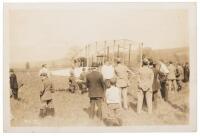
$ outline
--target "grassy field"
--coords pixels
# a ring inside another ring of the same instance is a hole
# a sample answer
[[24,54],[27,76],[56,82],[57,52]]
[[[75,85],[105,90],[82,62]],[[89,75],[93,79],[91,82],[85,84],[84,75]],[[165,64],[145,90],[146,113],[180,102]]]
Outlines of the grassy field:
[[[42,85],[41,81],[36,72],[32,72],[28,74],[25,72],[17,72],[18,81],[23,82],[24,86],[20,89],[19,94],[21,101],[16,101],[11,98],[11,110],[13,117],[11,121],[11,126],[105,126],[105,124],[96,118],[94,120],[90,120],[88,116],[87,108],[89,107],[89,99],[87,93],[82,95],[80,94],[71,94],[65,91],[57,91],[53,94],[54,100],[55,110],[56,112],[54,117],[47,116],[46,118],[42,119],[38,117],[40,105],[39,93],[41,89]],[[129,111],[122,111],[123,126],[145,125],[169,125],[188,124],[189,112],[189,105],[188,100],[189,94],[188,85],[184,83],[184,89],[180,92],[170,95],[170,103],[163,102],[159,104],[157,108],[153,107],[153,114],[149,115],[148,116],[146,107],[143,107],[143,111],[139,116],[136,112],[136,101],[137,103],[136,91],[133,83],[130,89],[129,87],[129,96],[128,94],[129,102]],[[67,77],[52,76],[51,77],[56,89],[62,89],[67,87]],[[103,116],[106,117],[107,113],[105,102],[103,105]]]

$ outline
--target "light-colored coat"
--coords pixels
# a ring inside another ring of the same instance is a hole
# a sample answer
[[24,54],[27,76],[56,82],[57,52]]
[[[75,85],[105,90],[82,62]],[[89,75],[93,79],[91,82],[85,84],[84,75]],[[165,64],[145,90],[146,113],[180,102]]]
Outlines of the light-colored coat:
[[152,69],[148,68],[148,66],[143,66],[143,67],[139,69],[139,75],[138,84],[138,88],[143,90],[144,91],[152,91],[152,86],[154,78],[154,74]]
[[128,67],[122,64],[118,64],[115,68],[115,72],[117,79],[117,84],[116,82],[117,87],[127,87],[129,85],[128,76],[128,71],[129,71]]
[[169,73],[167,77],[169,80],[175,80],[176,78],[176,67],[172,64],[171,63],[168,67]]
[[54,91],[53,85],[51,81],[47,78],[42,81],[43,85],[43,88],[40,93],[41,93],[40,96],[41,100],[44,101],[51,100],[52,98],[52,94]]

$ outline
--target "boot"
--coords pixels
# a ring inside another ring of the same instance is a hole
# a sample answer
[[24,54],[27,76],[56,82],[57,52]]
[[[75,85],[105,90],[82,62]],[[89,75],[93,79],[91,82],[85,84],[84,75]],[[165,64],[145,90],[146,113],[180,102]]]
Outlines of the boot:
[[39,117],[44,118],[46,115],[46,111],[44,109],[40,109]]

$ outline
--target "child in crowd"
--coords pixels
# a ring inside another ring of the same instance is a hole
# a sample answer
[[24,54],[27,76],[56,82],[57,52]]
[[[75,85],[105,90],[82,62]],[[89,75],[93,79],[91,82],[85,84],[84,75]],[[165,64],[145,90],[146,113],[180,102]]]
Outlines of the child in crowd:
[[109,125],[118,125],[118,126],[122,125],[122,121],[120,117],[121,105],[121,90],[117,87],[115,86],[116,82],[116,80],[115,79],[111,79],[110,82],[110,88],[109,86],[106,90],[106,101],[108,108],[108,117],[109,123],[112,123]]
[[72,70],[70,73],[70,76],[68,80],[69,80],[69,89],[68,87],[69,92],[73,93],[77,93],[76,92],[79,88],[77,83],[76,80],[75,75],[74,77],[74,73]]

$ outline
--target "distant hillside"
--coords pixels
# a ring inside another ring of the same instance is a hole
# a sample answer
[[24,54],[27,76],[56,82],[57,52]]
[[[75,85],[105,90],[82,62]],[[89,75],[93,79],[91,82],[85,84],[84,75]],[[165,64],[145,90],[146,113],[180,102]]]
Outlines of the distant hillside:
[[153,50],[150,48],[145,48],[143,52],[145,56],[146,55],[148,57],[159,60],[160,59],[165,60],[163,61],[168,61],[172,60],[170,61],[183,62],[181,63],[188,62],[189,60],[189,47],[183,47],[181,48],[177,48],[165,49],[161,49]]
[[[183,47],[181,48],[165,49],[161,49],[153,50],[150,48],[144,48],[143,50],[143,54],[148,57],[154,59],[159,60],[161,59],[165,61],[170,61],[183,62],[181,63],[188,62],[189,60],[189,47]],[[60,59],[48,61],[34,62],[29,62],[30,64],[30,68],[40,68],[43,63],[47,64],[49,68],[59,68],[68,67],[72,66],[72,60],[69,58],[64,58]],[[25,62],[23,63],[14,64],[10,65],[12,68],[24,68],[26,67],[26,63]]]
[[[30,69],[37,69],[41,68],[42,63],[43,64],[48,64],[46,65],[50,68],[57,68],[70,67],[71,65],[71,60],[67,58],[61,58],[63,59],[58,59],[49,61],[45,61],[31,62],[31,61],[29,62],[30,66]],[[13,68],[17,69],[15,68],[25,69],[26,67],[26,62],[22,63],[9,64],[11,65],[9,66]]]

